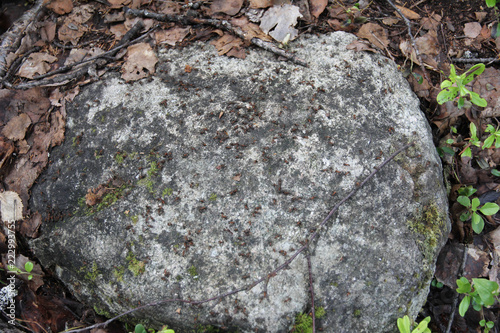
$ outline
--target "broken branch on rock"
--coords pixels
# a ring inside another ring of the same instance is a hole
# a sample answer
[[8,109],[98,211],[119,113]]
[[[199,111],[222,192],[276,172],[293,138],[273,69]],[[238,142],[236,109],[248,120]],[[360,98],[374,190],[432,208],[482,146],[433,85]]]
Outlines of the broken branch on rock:
[[[399,154],[416,143],[412,142],[402,147],[389,156],[386,160],[374,168],[374,170],[360,183],[339,202],[334,207],[320,224],[313,234],[307,238],[303,246],[296,251],[293,255],[282,264],[272,271],[263,277],[256,280],[249,285],[206,299],[197,301],[188,299],[165,299],[143,305],[120,314],[102,323],[95,324],[84,328],[65,331],[67,333],[74,333],[81,332],[100,327],[105,327],[114,321],[124,316],[139,310],[149,307],[157,306],[165,303],[176,302],[194,305],[200,305],[212,301],[221,299],[238,293],[242,291],[247,291],[251,289],[262,282],[267,281],[272,277],[276,276],[278,272],[289,266],[289,265],[300,253],[309,248],[309,246],[315,238],[319,235],[319,231],[339,208],[340,206],[350,198],[358,191],[379,171]],[[311,285],[311,294],[312,292],[312,275],[310,266],[308,266],[310,283]],[[313,300],[313,317],[314,315],[314,298]],[[308,265],[310,265],[310,261],[308,261]]]
[[[149,18],[164,22],[172,22],[185,25],[200,24],[212,26],[216,28],[224,30],[244,40],[248,40],[248,36],[239,28],[234,26],[227,20],[211,19],[198,18],[188,15],[181,15],[159,14],[144,10],[131,9],[127,7],[124,7],[125,14],[137,17]],[[256,37],[250,39],[251,43],[265,50],[285,58],[301,66],[307,67],[307,62],[298,58],[294,55],[279,48],[270,42],[266,42]]]

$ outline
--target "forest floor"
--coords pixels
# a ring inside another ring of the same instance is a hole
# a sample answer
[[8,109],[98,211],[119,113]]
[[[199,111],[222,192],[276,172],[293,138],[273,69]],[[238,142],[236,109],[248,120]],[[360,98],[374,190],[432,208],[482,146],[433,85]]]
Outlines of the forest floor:
[[[155,58],[147,56],[148,50],[159,46],[182,47],[194,41],[204,41],[214,45],[221,56],[244,58],[248,49],[266,42],[273,43],[272,51],[300,64],[293,56],[293,49],[300,46],[293,41],[296,34],[321,34],[341,30],[356,34],[360,39],[351,45],[356,51],[380,53],[394,60],[421,101],[421,107],[431,126],[436,146],[442,158],[446,185],[449,192],[450,213],[453,229],[437,263],[436,277],[422,314],[431,317],[432,332],[480,332],[479,321],[484,318],[495,323],[492,332],[498,332],[500,321],[498,302],[481,313],[469,310],[464,318],[459,316],[455,281],[461,276],[487,279],[500,283],[498,250],[500,246],[500,214],[482,215],[484,229],[460,217],[464,213],[463,188],[470,186],[467,195],[480,198],[480,204],[493,203],[500,197],[500,129],[500,74],[499,70],[500,34],[498,8],[489,8],[484,0],[402,0],[392,3],[386,0],[363,1],[339,0],[219,0],[208,1],[108,0],[82,1],[60,0],[30,2],[31,8],[22,0],[2,1],[0,16],[0,29],[5,29],[27,9],[28,19],[19,21],[1,37],[0,54],[0,129],[0,189],[17,192],[22,202],[28,202],[31,186],[48,163],[48,151],[64,140],[65,104],[78,94],[80,86],[98,79],[105,71],[120,70],[125,81],[135,81],[154,73]],[[20,283],[18,301],[22,308],[17,315],[26,330],[37,332],[62,332],[67,326],[87,326],[106,320],[74,300],[68,292],[36,264],[36,260],[20,239],[19,263],[34,261],[34,278],[28,281],[27,274],[21,275],[25,282]],[[472,105],[466,96],[464,107],[459,108],[455,99],[441,105],[437,102],[440,86],[454,67],[459,75],[478,63],[485,64],[485,71],[468,83],[467,88],[485,100]],[[42,218],[21,206],[25,219],[16,228],[21,239],[37,237]],[[0,252],[6,268],[7,235],[0,233]],[[119,322],[92,332],[126,332]],[[498,145],[483,146],[498,137]],[[471,135],[471,123],[477,128],[475,136]],[[0,274],[2,282],[8,276]],[[448,329],[452,313],[454,320]],[[281,23],[272,30],[278,19]]]

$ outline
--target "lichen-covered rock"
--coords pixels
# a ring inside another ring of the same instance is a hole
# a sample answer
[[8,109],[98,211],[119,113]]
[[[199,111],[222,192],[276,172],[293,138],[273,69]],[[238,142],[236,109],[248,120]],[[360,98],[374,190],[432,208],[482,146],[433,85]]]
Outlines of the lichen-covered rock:
[[[345,50],[354,37],[341,32],[319,37],[303,37],[293,45],[298,56],[310,62],[307,68],[279,61],[264,51],[251,51],[245,60],[218,57],[213,47],[202,43],[180,50],[160,51],[156,77],[127,85],[115,75],[87,86],[68,108],[66,142],[51,152],[51,164],[32,191],[31,209],[45,215],[41,238],[31,242],[36,255],[47,268],[52,268],[78,298],[109,316],[161,299],[203,300],[241,288],[268,274],[294,253],[334,206],[340,200],[392,152],[412,140],[417,143],[388,164],[351,199],[343,204],[310,247],[316,306],[324,308],[325,315],[318,323],[327,332],[395,332],[397,318],[407,314],[415,316],[425,301],[436,258],[449,230],[446,197],[442,184],[440,163],[431,139],[430,129],[415,97],[393,63],[382,56]],[[310,310],[307,261],[301,253],[285,270],[253,288],[197,306],[173,302],[135,312],[132,319],[154,327],[165,323],[182,333],[208,325],[254,332],[288,332],[297,314]]]

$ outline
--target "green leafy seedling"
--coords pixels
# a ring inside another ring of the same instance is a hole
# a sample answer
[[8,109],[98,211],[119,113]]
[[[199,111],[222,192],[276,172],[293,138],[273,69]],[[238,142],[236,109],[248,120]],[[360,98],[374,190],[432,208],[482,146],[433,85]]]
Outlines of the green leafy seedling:
[[485,140],[482,148],[484,149],[489,148],[495,143],[495,148],[500,148],[500,130],[499,128],[495,128],[493,125],[489,124],[486,129],[485,132],[490,133],[490,136]]
[[495,324],[491,321],[486,322],[483,312],[483,306],[487,307],[493,305],[496,297],[500,294],[498,283],[482,278],[473,278],[471,284],[466,277],[461,277],[457,282],[457,292],[465,295],[459,306],[459,314],[463,317],[472,303],[473,309],[481,313],[483,318],[479,323],[481,327],[484,327],[484,332],[488,333]]
[[430,321],[430,317],[427,317],[420,322],[417,326],[417,327],[412,330],[411,329],[411,323],[409,318],[406,314],[403,318],[398,318],[397,321],[397,325],[400,332],[401,333],[431,333],[431,330],[427,327]]
[[465,103],[465,98],[468,94],[472,103],[483,108],[487,105],[486,100],[480,97],[480,95],[467,89],[466,85],[472,81],[474,77],[480,75],[485,69],[485,65],[481,63],[475,65],[461,75],[457,75],[456,70],[453,64],[450,65],[450,69],[449,80],[444,80],[440,86],[442,90],[437,97],[437,102],[440,104],[453,100],[458,97],[458,108],[464,107]]
[[460,195],[456,201],[468,209],[460,215],[460,220],[466,222],[470,217],[472,221],[472,228],[477,234],[481,233],[484,228],[484,221],[479,212],[484,215],[488,216],[496,214],[499,211],[500,207],[495,203],[488,202],[481,206],[479,198],[473,198],[472,201],[469,197],[477,191],[470,186],[469,187],[463,188],[458,191]]
[[30,274],[34,267],[33,263],[29,261],[27,261],[24,266],[25,271],[24,272],[19,268],[13,265],[9,265],[8,268],[8,272],[11,273],[22,275],[23,274],[28,274],[28,280],[30,280],[34,277],[32,276],[34,275]]
[[[134,333],[155,333],[155,331],[154,329],[150,329],[146,330],[146,329],[142,324],[138,324],[135,326]],[[159,333],[175,333],[175,331],[171,329],[168,329],[168,326],[163,326],[160,331],[156,332]]]
[[481,142],[477,136],[477,128],[474,123],[470,123],[470,131],[471,135],[470,138],[466,139],[468,143],[465,148],[460,154],[460,155],[465,156],[472,158],[472,153],[471,146],[481,147]]

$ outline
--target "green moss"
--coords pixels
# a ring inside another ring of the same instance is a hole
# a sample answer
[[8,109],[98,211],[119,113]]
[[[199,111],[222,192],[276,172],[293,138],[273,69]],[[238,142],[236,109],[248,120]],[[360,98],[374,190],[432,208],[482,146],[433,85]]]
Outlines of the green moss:
[[140,186],[146,187],[150,193],[154,193],[154,185],[152,179],[157,173],[159,169],[158,168],[156,161],[151,161],[150,163],[150,167],[147,172],[147,176],[144,178],[139,180],[137,184]]
[[192,277],[195,279],[197,279],[198,275],[198,273],[196,268],[193,264],[188,270],[188,272],[191,276]]
[[102,308],[97,306],[98,305],[94,305],[93,310],[94,308],[95,313],[101,316],[103,316],[107,318],[112,318],[113,316],[112,314]]
[[164,197],[168,195],[169,196],[173,194],[173,189],[171,188],[165,188],[162,193],[162,197]]
[[177,275],[176,278],[177,281],[180,281],[184,278],[180,275]]
[[123,282],[123,276],[125,271],[125,267],[123,266],[119,266],[121,267],[118,267],[113,270],[113,274],[117,281],[119,282]]
[[96,159],[97,160],[103,157],[103,155],[98,152],[100,151],[96,150],[94,152],[94,156]]
[[361,310],[357,309],[355,310],[354,310],[353,314],[356,318],[357,317],[361,316]]
[[315,307],[315,315],[317,319],[320,319],[325,316],[326,312],[323,307]]
[[136,259],[135,255],[130,251],[129,251],[127,255],[126,259],[128,263],[128,269],[132,272],[134,276],[137,276],[144,273],[145,269],[145,263]]
[[123,185],[109,192],[102,197],[101,201],[97,206],[95,211],[99,211],[103,209],[108,207],[113,204],[120,198],[122,197],[124,192],[127,188],[127,184],[123,184]]
[[86,276],[85,274],[86,279],[90,280],[94,282],[100,274],[99,270],[98,269],[97,264],[94,262],[90,271],[87,271]]
[[115,155],[114,160],[115,158],[115,160],[118,164],[122,164],[123,163],[125,158],[127,157],[127,153],[123,152],[117,152]]
[[424,208],[424,210],[419,217],[407,221],[407,225],[411,231],[419,235],[419,239],[416,241],[418,246],[425,259],[432,261],[434,257],[440,239],[446,223],[445,217],[441,215],[435,204],[430,204]]
[[138,215],[135,215],[130,217],[134,225],[137,224],[139,217]]
[[209,196],[209,200],[212,201],[216,201],[217,199],[217,195],[214,193],[213,193]]
[[211,325],[199,325],[196,329],[196,333],[216,333],[220,332],[220,329],[215,327]]

